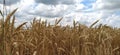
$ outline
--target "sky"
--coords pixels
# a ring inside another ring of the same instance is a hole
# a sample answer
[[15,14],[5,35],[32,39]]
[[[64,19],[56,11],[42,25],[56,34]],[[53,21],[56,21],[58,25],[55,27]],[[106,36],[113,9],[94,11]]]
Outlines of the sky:
[[[62,25],[72,25],[73,20],[82,24],[88,25],[88,26],[92,24],[95,21],[99,19],[100,19],[99,23],[106,24],[110,26],[116,27],[120,27],[120,0],[6,0],[6,8],[8,12],[9,12],[15,9],[16,8],[18,8],[17,13],[16,11],[15,15],[17,19],[16,18],[16,23],[19,24],[26,21],[28,22],[33,20],[34,16],[35,17],[38,19],[40,19],[40,17],[43,21],[46,20],[49,22],[54,23],[55,19],[59,19],[59,18],[63,17],[63,20],[61,22]],[[3,0],[0,0],[0,10],[2,10],[3,2]]]

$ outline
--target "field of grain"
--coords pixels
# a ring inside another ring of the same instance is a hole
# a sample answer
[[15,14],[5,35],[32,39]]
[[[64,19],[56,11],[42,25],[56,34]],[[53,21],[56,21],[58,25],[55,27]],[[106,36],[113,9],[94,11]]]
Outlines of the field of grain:
[[[43,21],[34,19],[31,23],[30,26],[26,26],[26,24],[27,22],[22,23],[17,27],[15,27],[15,18],[14,13],[18,10],[16,9],[10,13],[6,16],[5,20],[2,18],[0,22],[0,55],[120,55],[120,28],[116,28],[101,24],[95,27],[92,27],[100,20],[98,20],[92,24],[91,25],[90,27],[80,24],[74,21],[73,22],[73,27],[69,26],[70,25],[64,26],[62,26],[58,25],[61,20],[62,22],[62,18],[57,20],[56,20],[54,25],[50,25],[47,21]],[[2,16],[2,13],[1,14]]]

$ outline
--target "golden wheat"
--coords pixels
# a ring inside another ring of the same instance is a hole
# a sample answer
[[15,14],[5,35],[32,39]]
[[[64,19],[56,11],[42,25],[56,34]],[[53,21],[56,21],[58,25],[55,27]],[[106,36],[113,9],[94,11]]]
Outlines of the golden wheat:
[[[96,29],[96,27],[92,27],[100,20],[98,20],[95,22],[89,27],[86,26],[78,23],[74,21],[73,22],[73,27],[71,27],[68,25],[63,27],[63,26],[58,25],[63,18],[61,18],[58,20],[56,20],[54,25],[50,25],[47,21],[36,20],[35,17],[32,23],[31,21],[31,25],[26,28],[22,28],[27,22],[22,23],[22,24],[17,27],[14,26],[15,21],[15,17],[14,14],[17,10],[16,8],[14,11],[7,15],[5,22],[0,22],[0,26],[3,26],[1,27],[0,28],[0,55],[120,55],[120,28],[113,28],[109,26],[100,24]],[[10,20],[13,15],[13,18],[11,22],[10,21]],[[0,12],[1,14],[3,13],[1,12]],[[4,26],[1,25],[5,24],[4,25]]]

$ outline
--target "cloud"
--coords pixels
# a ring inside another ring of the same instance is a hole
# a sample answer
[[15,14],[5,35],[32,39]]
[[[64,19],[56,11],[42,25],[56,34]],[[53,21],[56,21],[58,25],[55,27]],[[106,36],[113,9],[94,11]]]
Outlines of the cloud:
[[119,16],[115,14],[112,15],[107,18],[108,20],[107,19],[108,23],[107,24],[111,26],[118,27],[120,27],[119,23],[120,25],[120,16]]
[[[64,17],[60,24],[65,25],[72,25],[73,20],[74,20],[82,24],[85,24],[89,26],[90,25],[95,21],[99,19],[100,19],[100,23],[105,24],[109,24],[107,25],[113,26],[120,27],[119,22],[120,24],[120,19],[118,18],[120,18],[119,14],[120,16],[119,0],[91,0],[87,1],[89,0],[51,0],[53,1],[47,0],[21,0],[17,1],[19,0],[14,1],[16,0],[11,0],[12,3],[11,6],[6,6],[8,10],[10,9],[11,11],[16,8],[18,7],[19,8],[17,12],[15,14],[17,19],[16,20],[17,24],[20,24],[22,22],[28,21],[26,22],[32,21],[34,17],[38,17],[36,18],[38,19],[42,18],[42,20],[46,20],[47,19],[50,23],[54,24],[55,19],[57,19],[61,17]],[[0,8],[2,11],[2,2],[0,5],[1,6]],[[1,0],[0,1],[1,3]]]
[[[73,5],[66,5],[60,4],[55,6],[51,5],[40,4],[36,4],[36,6],[34,3],[33,5],[29,5],[26,7],[25,5],[24,9],[21,10],[30,15],[34,15],[43,17],[47,17],[51,18],[52,16],[52,18],[57,17],[62,17],[67,14],[71,12],[71,11],[75,9],[72,9],[76,7]],[[28,8],[30,9],[27,9]],[[80,9],[80,8],[79,7],[79,9]]]
[[[10,6],[8,5],[17,4],[15,3],[20,2],[20,0],[5,0],[5,5]],[[3,4],[4,0],[0,0],[0,4]]]
[[95,9],[104,10],[113,10],[120,9],[120,5],[119,7],[120,3],[120,0],[98,0],[94,3],[96,4],[93,4],[93,8]]
[[115,27],[120,27],[119,22],[120,24],[120,18],[119,20],[120,16],[119,17],[120,13],[120,5],[119,7],[120,3],[120,0],[96,0],[96,2],[92,4],[92,10],[93,8],[94,12],[98,12],[98,14],[95,15],[98,15],[99,14],[99,18],[101,18],[101,22],[100,23],[109,25]]
[[65,4],[69,5],[74,4],[78,1],[76,0],[35,0],[36,3],[42,3],[48,5],[56,5],[61,4]]

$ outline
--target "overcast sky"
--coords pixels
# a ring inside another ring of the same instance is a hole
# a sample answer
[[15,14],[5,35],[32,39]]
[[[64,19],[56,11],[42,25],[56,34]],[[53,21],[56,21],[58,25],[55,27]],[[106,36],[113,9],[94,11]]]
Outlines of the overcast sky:
[[[16,22],[19,23],[26,21],[30,21],[33,20],[34,17],[37,17],[37,19],[42,18],[42,20],[46,20],[46,18],[49,22],[53,22],[56,18],[64,17],[64,18],[61,23],[61,24],[66,25],[68,24],[71,25],[73,20],[77,21],[83,24],[89,25],[95,21],[99,19],[100,19],[100,22],[99,23],[107,24],[111,26],[118,27],[120,27],[120,0],[6,0],[6,6],[8,7],[6,7],[8,11],[11,11],[16,8],[19,8],[17,12],[16,13],[16,18],[17,16]],[[2,10],[3,2],[3,0],[0,0],[0,10]]]

